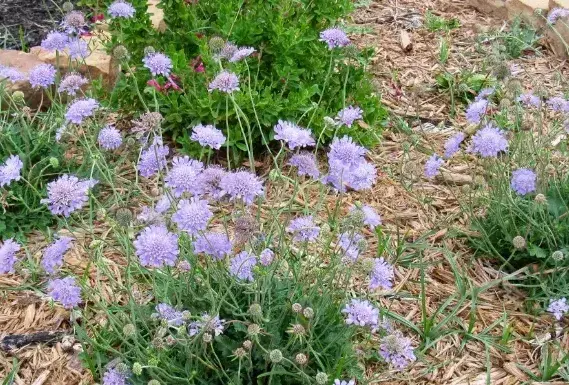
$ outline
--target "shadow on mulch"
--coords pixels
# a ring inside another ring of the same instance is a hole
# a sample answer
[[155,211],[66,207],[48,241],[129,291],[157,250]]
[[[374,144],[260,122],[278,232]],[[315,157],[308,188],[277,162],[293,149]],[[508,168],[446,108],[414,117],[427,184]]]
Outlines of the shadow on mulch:
[[61,6],[66,0],[0,0],[0,48],[5,49],[27,49],[31,47],[39,45],[47,33],[56,27],[61,19]]

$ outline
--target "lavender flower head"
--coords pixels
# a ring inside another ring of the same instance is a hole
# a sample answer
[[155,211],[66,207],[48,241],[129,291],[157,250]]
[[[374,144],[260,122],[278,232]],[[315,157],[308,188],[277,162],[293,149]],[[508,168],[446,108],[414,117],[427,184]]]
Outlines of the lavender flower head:
[[336,136],[332,142],[328,156],[330,161],[337,161],[343,166],[350,168],[354,168],[359,166],[364,161],[364,157],[367,151],[364,147],[360,146],[353,142],[352,138],[345,136],[339,140]]
[[159,171],[163,169],[166,165],[166,157],[169,152],[168,146],[164,146],[161,139],[155,138],[152,144],[145,150],[141,154],[139,162],[137,166],[141,176],[148,178],[152,176]]
[[29,82],[33,88],[46,88],[55,83],[55,78],[57,71],[53,65],[49,64],[39,64],[30,70],[28,77]]
[[46,50],[51,51],[64,51],[67,47],[69,42],[69,38],[67,34],[61,32],[53,31],[48,33],[46,37],[41,43],[41,47]]
[[171,59],[167,56],[161,53],[155,52],[147,54],[143,59],[144,65],[149,70],[153,76],[162,75],[165,77],[168,77],[173,67]]
[[73,238],[64,236],[57,239],[44,250],[42,259],[41,264],[43,268],[46,272],[50,274],[54,274],[63,265],[64,257],[65,253],[71,249]]
[[0,165],[0,187],[8,185],[13,181],[19,181],[21,178],[21,171],[23,167],[23,163],[18,155],[11,155],[4,163],[3,165]]
[[320,37],[319,41],[325,42],[330,50],[336,48],[348,46],[351,42],[345,32],[338,28],[331,28],[325,30],[320,33]]
[[239,91],[239,79],[237,75],[231,72],[224,70],[217,75],[209,84],[208,88],[209,92],[213,92],[214,90],[218,90],[225,93],[232,93],[235,91]]
[[190,139],[199,143],[203,147],[208,146],[213,149],[219,150],[226,140],[226,138],[223,134],[221,130],[212,125],[202,125],[200,124],[192,128],[192,134]]
[[569,102],[565,99],[562,97],[553,97],[547,100],[547,104],[550,109],[555,112],[565,112],[568,110],[569,106]]
[[383,257],[374,260],[373,268],[370,274],[370,281],[369,288],[373,290],[379,288],[386,290],[393,288],[394,273],[394,269],[392,265],[385,261]]
[[41,200],[41,203],[46,204],[53,215],[62,215],[67,217],[73,212],[81,208],[88,200],[88,191],[98,182],[94,180],[81,180],[75,176],[64,174],[57,179],[47,184],[47,198]]
[[353,122],[357,120],[362,119],[363,115],[363,110],[358,107],[349,106],[339,111],[339,112],[336,118],[337,121],[342,123],[351,128]]
[[381,339],[380,344],[379,353],[386,362],[389,363],[399,370],[403,369],[416,360],[411,341],[398,332],[393,332],[395,333],[386,336]]
[[569,9],[561,8],[555,8],[550,11],[550,12],[547,17],[547,22],[550,24],[554,24],[556,23],[558,19],[565,18],[569,16]]
[[231,241],[225,233],[215,232],[207,232],[198,236],[193,244],[195,253],[203,253],[211,257],[215,260],[221,260],[232,253],[233,246]]
[[293,234],[293,240],[297,242],[311,242],[315,240],[319,236],[320,232],[320,227],[316,226],[313,220],[313,216],[303,216],[291,220],[286,230],[289,233]]
[[363,251],[362,244],[363,241],[365,245],[365,239],[361,234],[349,232],[345,232],[339,235],[338,246],[343,250],[344,254],[342,260],[346,263],[355,263]]
[[453,156],[455,153],[459,151],[461,143],[463,142],[465,138],[465,134],[462,132],[458,132],[452,136],[445,142],[444,147],[445,151],[444,156],[445,158],[449,158]]
[[74,102],[68,106],[66,114],[65,113],[66,122],[69,122],[77,124],[81,124],[85,118],[91,117],[99,106],[99,103],[95,99],[91,98],[81,99]]
[[440,167],[444,164],[444,160],[436,154],[433,154],[427,161],[425,165],[425,171],[424,169],[425,176],[429,179],[433,179],[437,174],[438,176]]
[[352,213],[357,211],[361,211],[364,216],[364,224],[368,226],[372,231],[378,226],[382,224],[382,221],[380,216],[372,207],[368,205],[364,205],[360,207],[356,206],[357,205],[352,205],[349,211]]
[[529,169],[525,168],[521,168],[512,172],[511,184],[511,188],[519,195],[526,195],[532,193],[536,191],[536,186],[537,176],[535,172]]
[[234,54],[239,50],[238,46],[231,42],[226,42],[219,53],[215,55],[214,56],[215,59],[219,60],[224,59],[228,60],[232,58]]
[[58,92],[62,93],[66,93],[71,96],[75,96],[82,86],[86,85],[89,81],[87,79],[77,73],[68,73],[62,80],[58,88]]
[[242,47],[237,49],[229,59],[229,62],[238,62],[248,57],[256,51],[254,48],[250,47]]
[[178,236],[168,231],[162,223],[158,225],[152,225],[147,227],[139,234],[134,242],[135,252],[139,259],[142,266],[151,267],[174,266],[179,253],[178,244]]
[[172,221],[178,225],[179,229],[184,231],[191,235],[197,235],[206,229],[209,221],[213,216],[207,201],[194,198],[189,199],[191,200],[181,200],[178,205],[178,210],[172,215]]
[[263,266],[268,266],[273,262],[274,258],[274,253],[271,249],[267,248],[265,248],[265,249],[261,251],[259,258],[260,262]]
[[342,312],[346,314],[346,324],[366,327],[366,326],[371,328],[372,332],[378,328],[379,316],[379,310],[366,300],[352,299],[350,303],[346,305]]
[[165,303],[160,303],[155,308],[157,312],[158,318],[167,322],[169,326],[182,326],[184,323],[183,316],[182,312],[178,311],[171,306]]
[[242,251],[230,260],[229,273],[240,280],[252,282],[254,280],[253,273],[252,269],[256,266],[257,262],[256,256],[247,251]]
[[122,0],[118,0],[110,4],[107,10],[109,14],[112,18],[132,18],[135,13],[135,9],[131,4],[127,2]]
[[345,380],[335,379],[334,381],[334,385],[355,385],[355,380]]
[[188,328],[188,332],[190,336],[194,336],[201,332],[208,333],[213,335],[218,336],[222,334],[224,330],[224,324],[225,320],[219,318],[219,316],[212,317],[207,313],[203,313],[198,321],[191,322]]
[[169,196],[167,194],[163,194],[156,204],[155,207],[156,212],[162,214],[169,210],[171,206],[172,203]]
[[85,16],[82,12],[78,11],[72,11],[67,13],[64,18],[61,24],[67,33],[72,34],[79,34],[85,30],[86,24]]
[[289,160],[287,164],[298,168],[298,175],[301,176],[307,175],[315,179],[319,178],[320,174],[317,164],[315,155],[309,152],[301,152],[303,153],[294,154]]
[[224,193],[220,186],[222,180],[227,173],[224,169],[217,165],[211,165],[205,168],[203,172],[199,174],[195,182],[196,187],[195,192],[199,195],[208,195],[214,199],[220,199],[223,197]]
[[84,59],[90,54],[87,42],[82,39],[76,38],[70,40],[68,46],[69,52],[69,56],[73,59],[79,60]]
[[567,304],[567,300],[565,297],[555,300],[550,300],[550,303],[547,309],[547,311],[553,314],[555,318],[559,321],[563,316],[569,312],[569,305]]
[[16,262],[16,258],[15,254],[19,251],[21,246],[12,239],[6,239],[0,247],[0,274],[14,273],[14,266]]
[[236,171],[238,172],[228,173],[221,179],[219,186],[225,195],[228,195],[231,201],[233,201],[241,199],[245,204],[250,205],[253,203],[255,198],[264,195],[263,183],[255,174],[247,171]]
[[489,87],[490,88],[485,88],[479,91],[478,95],[475,97],[475,101],[480,101],[478,100],[486,99],[493,94],[494,94],[495,90],[495,88]]
[[101,148],[108,150],[113,150],[117,149],[121,146],[122,142],[122,136],[119,130],[115,128],[115,127],[111,125],[106,125],[99,133],[98,138],[98,142]]
[[539,108],[541,105],[541,101],[540,97],[535,95],[531,91],[520,95],[517,99],[517,101],[521,103],[527,107],[532,107]]
[[274,138],[277,140],[282,140],[293,150],[298,147],[302,147],[311,146],[315,145],[315,140],[312,138],[311,131],[307,129],[304,129],[292,122],[279,120],[277,124],[274,127],[275,134]]
[[488,124],[473,136],[470,151],[485,158],[490,157],[497,157],[500,152],[507,151],[509,145],[507,140],[503,131],[495,127],[491,124]]
[[78,306],[81,301],[81,288],[77,286],[76,282],[74,277],[67,277],[65,278],[57,279],[53,279],[48,282],[48,295],[55,301],[61,303],[64,308],[69,309]]
[[165,178],[166,186],[170,187],[176,197],[180,197],[185,192],[195,193],[197,191],[195,181],[197,177],[203,169],[203,163],[193,159],[191,159],[187,156],[182,157],[174,157],[172,163],[172,167]]
[[352,169],[349,169],[345,176],[346,182],[349,187],[356,191],[360,191],[371,188],[376,181],[377,173],[375,166],[369,162],[363,161],[356,167]]
[[11,67],[0,66],[0,80],[2,79],[6,79],[13,83],[17,83],[16,82],[25,80],[25,76],[19,71],[15,68]]
[[481,99],[473,102],[467,107],[466,114],[466,118],[469,123],[475,124],[479,124],[484,116],[485,116],[487,111],[489,102],[485,99]]
[[106,370],[103,376],[102,380],[102,384],[105,385],[126,385],[127,383],[127,379],[128,377],[126,373],[124,373],[116,368],[111,368]]

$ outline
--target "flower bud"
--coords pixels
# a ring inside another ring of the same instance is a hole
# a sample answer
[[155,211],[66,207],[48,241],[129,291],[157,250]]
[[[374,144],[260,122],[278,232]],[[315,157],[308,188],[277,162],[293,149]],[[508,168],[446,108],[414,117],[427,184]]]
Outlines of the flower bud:
[[54,157],[52,157],[49,159],[50,165],[51,167],[56,169],[60,167],[59,166],[60,164],[58,159]]
[[123,328],[123,333],[126,337],[130,337],[136,334],[136,327],[132,324],[128,323],[130,324],[126,324]]
[[12,94],[12,100],[17,104],[21,104],[25,102],[25,94],[21,91],[17,90],[19,91],[14,91]]
[[67,13],[71,12],[74,8],[74,7],[73,3],[67,1],[62,4],[62,8],[63,12]]
[[328,383],[328,376],[327,374],[322,372],[318,372],[316,375],[316,383],[319,385],[324,385]]
[[269,357],[272,363],[278,363],[282,361],[283,357],[282,353],[280,350],[276,349],[270,352]]
[[259,318],[262,317],[262,309],[260,305],[256,303],[253,303],[249,308],[248,312],[251,316]]
[[141,364],[137,362],[135,362],[132,367],[132,373],[138,376],[142,374],[143,369]]
[[292,306],[292,310],[294,313],[298,313],[302,312],[303,308],[301,304],[297,303],[294,303]]

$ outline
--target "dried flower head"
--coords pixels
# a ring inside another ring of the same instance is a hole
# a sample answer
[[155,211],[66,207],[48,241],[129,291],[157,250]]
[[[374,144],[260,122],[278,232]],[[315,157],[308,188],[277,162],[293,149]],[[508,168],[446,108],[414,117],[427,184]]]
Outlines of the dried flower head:
[[526,242],[525,238],[519,235],[513,238],[512,243],[513,247],[517,250],[521,250],[525,248],[526,246]]
[[307,308],[303,309],[302,314],[303,314],[305,318],[310,319],[314,317],[314,310],[310,307],[305,307]]
[[281,350],[275,349],[269,353],[269,357],[272,363],[278,363],[282,361],[283,357]]
[[300,365],[306,365],[308,362],[308,358],[305,354],[301,353],[298,353],[295,357],[295,361]]
[[322,372],[318,372],[315,377],[316,383],[319,385],[324,385],[328,383],[329,378],[327,374]]

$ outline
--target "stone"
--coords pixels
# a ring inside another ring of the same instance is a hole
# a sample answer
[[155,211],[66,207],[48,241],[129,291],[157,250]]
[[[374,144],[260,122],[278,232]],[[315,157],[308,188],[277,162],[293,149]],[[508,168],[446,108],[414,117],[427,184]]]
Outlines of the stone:
[[47,105],[49,104],[49,99],[43,95],[43,91],[40,89],[33,89],[27,79],[29,73],[31,69],[43,63],[38,57],[30,53],[27,53],[15,50],[0,50],[0,65],[4,66],[13,67],[22,73],[26,78],[26,80],[15,82],[17,83],[5,82],[6,91],[10,93],[17,91],[23,92],[25,97],[26,103],[29,107],[36,108],[40,106],[40,104]]
[[164,11],[156,6],[161,2],[158,0],[148,0],[147,4],[148,8],[147,12],[150,14],[150,19],[153,27],[159,32],[164,32],[166,29],[166,25],[164,19]]
[[506,7],[506,3],[505,0],[470,0],[469,4],[478,11],[487,14],[500,18],[507,19],[508,17],[508,11]]
[[569,29],[568,22],[569,22],[566,18],[564,21],[559,20],[555,25],[545,27],[547,28],[544,35],[546,43],[555,54],[557,56],[564,59],[569,59],[569,51],[568,47],[569,43]]
[[569,9],[569,0],[549,0],[549,9],[551,10],[555,8],[565,8]]
[[508,18],[513,19],[517,17],[520,17],[535,27],[541,27],[546,24],[546,19],[549,8],[549,0],[510,0],[506,2],[506,7],[508,11]]

